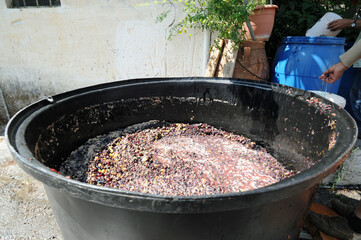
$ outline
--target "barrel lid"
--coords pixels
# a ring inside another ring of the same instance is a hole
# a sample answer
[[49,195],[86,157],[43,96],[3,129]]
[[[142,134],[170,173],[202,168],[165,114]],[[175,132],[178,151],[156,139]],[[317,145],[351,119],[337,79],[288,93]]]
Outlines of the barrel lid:
[[309,36],[286,36],[288,37],[284,37],[281,43],[298,44],[340,44],[344,45],[345,43],[345,38],[339,37],[331,37],[321,36],[317,37],[313,36],[307,37]]

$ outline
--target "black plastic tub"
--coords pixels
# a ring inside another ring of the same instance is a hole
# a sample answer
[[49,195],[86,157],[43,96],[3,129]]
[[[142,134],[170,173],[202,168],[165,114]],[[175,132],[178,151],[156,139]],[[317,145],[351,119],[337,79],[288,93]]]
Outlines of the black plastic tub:
[[[313,93],[290,87],[269,83],[230,79],[186,78],[172,78],[170,79],[144,79],[130,80],[98,85],[61,94],[40,101],[18,112],[7,125],[6,140],[13,155],[19,165],[29,174],[43,183],[53,210],[65,239],[73,239],[186,240],[273,239],[297,239],[303,222],[308,212],[310,204],[320,181],[336,169],[351,151],[357,138],[357,131],[355,123],[348,113],[322,98],[323,104],[309,103]],[[266,148],[288,168],[300,171],[297,175],[270,186],[250,191],[221,195],[190,197],[169,197],[128,192],[88,184],[69,179],[51,170],[58,168],[71,152],[90,138],[113,130],[153,119],[187,123],[204,122],[220,128],[247,136]],[[331,106],[331,110],[325,110],[324,105]]]

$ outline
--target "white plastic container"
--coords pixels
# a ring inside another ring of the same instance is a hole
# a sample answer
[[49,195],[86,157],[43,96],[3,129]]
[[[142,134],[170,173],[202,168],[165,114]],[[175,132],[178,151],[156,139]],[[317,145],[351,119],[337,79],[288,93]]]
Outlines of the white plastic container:
[[312,92],[326,99],[327,99],[336,104],[340,107],[343,108],[346,106],[346,99],[341,96],[332,93],[321,91],[313,91],[312,89],[311,93]]
[[342,30],[332,31],[328,29],[327,30],[328,23],[338,19],[342,19],[342,17],[335,13],[331,12],[327,12],[324,16],[309,29],[307,30],[306,35],[307,36],[316,36],[314,37],[323,36],[336,37],[341,31]]

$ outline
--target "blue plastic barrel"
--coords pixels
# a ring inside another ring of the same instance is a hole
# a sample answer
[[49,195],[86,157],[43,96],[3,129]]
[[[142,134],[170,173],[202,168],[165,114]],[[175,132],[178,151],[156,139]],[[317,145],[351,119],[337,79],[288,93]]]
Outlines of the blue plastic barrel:
[[320,80],[318,77],[331,66],[339,61],[339,56],[344,53],[345,38],[333,37],[308,37],[298,36],[296,37],[285,37],[282,41],[280,46],[275,56],[271,73],[271,81],[277,83],[307,90],[326,90],[328,92],[337,94],[341,81],[338,81],[332,84],[327,84]]

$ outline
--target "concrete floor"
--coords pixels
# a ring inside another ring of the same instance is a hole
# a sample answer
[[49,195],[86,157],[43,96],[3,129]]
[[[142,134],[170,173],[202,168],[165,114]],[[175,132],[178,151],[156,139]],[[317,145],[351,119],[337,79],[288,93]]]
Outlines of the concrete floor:
[[[18,166],[11,156],[6,144],[3,136],[0,136],[0,169],[0,240],[35,239],[63,239],[60,231],[48,202],[45,192],[41,183],[28,175]],[[346,161],[340,173],[330,177],[325,183],[336,183],[336,185],[360,185],[361,181],[361,164],[356,163],[361,157],[361,141],[358,142],[359,149],[356,149]],[[335,194],[341,194],[346,196],[355,200],[360,200],[360,191],[354,190],[350,191],[346,190],[340,190]],[[329,195],[325,194],[325,189],[317,195],[326,196],[327,199]],[[353,239],[360,239],[359,235]]]
[[323,184],[330,185],[334,184],[340,186],[357,185],[361,186],[361,139],[358,139],[355,146],[353,151],[343,164],[338,170],[335,174],[332,174],[323,180]]
[[42,184],[24,172],[16,163],[11,156],[3,137],[1,135],[0,140],[0,213],[0,240],[7,240],[30,239],[62,239],[61,233],[50,207]]

